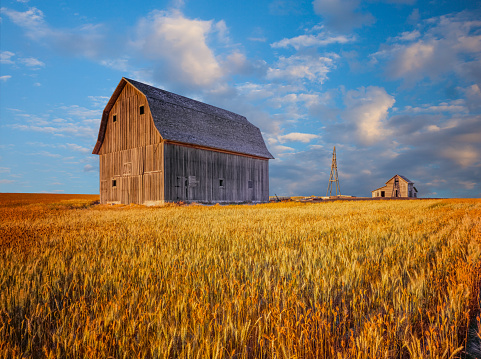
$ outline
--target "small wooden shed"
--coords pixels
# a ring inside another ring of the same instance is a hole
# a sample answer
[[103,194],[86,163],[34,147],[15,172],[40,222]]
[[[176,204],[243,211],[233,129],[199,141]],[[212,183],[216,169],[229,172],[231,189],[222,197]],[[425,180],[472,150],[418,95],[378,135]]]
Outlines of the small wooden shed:
[[414,187],[414,183],[407,178],[403,176],[397,174],[386,182],[385,186],[379,188],[373,191],[372,192],[372,197],[407,197],[416,198],[418,190]]
[[177,201],[215,203],[220,202],[267,202],[269,197],[269,181],[268,160],[273,158],[266,146],[259,129],[243,116],[123,77],[103,111],[97,142],[92,153],[100,155],[100,203],[128,203],[151,204]]

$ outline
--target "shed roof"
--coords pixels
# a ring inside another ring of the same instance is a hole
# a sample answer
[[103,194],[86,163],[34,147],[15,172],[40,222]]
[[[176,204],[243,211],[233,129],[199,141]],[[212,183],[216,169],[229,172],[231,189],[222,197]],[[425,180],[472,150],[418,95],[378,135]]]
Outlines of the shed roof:
[[[155,126],[164,140],[166,140],[207,147],[270,159],[274,158],[267,149],[259,129],[248,121],[244,116],[179,95],[127,78],[123,78],[106,107],[99,133],[99,139],[93,153],[98,153],[105,131],[102,127],[103,122],[107,120],[108,113],[126,84],[129,83],[146,96]],[[107,116],[104,115],[107,110]]]

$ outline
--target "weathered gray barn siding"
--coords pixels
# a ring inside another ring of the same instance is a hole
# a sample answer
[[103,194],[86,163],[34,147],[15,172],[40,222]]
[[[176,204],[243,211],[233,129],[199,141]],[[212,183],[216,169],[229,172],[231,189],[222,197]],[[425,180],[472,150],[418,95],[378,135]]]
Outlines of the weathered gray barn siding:
[[[190,147],[168,143],[164,143],[164,163],[165,201],[228,202],[267,202],[269,195],[268,170],[268,160]],[[219,184],[222,179],[222,186]]]
[[253,125],[243,116],[144,84],[123,77],[103,111],[97,142],[92,153],[100,156],[100,193],[101,203],[129,203],[152,204],[167,201],[233,202],[268,202],[268,159],[273,158],[266,147],[259,128]]

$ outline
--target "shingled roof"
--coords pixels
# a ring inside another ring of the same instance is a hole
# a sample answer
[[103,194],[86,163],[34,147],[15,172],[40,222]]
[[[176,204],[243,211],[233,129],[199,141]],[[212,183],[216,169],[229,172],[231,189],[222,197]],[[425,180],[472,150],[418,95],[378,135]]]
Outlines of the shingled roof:
[[392,179],[397,176],[401,178],[407,182],[408,183],[414,183],[404,176],[396,174],[387,181],[386,184]]
[[[164,140],[172,141],[223,150],[270,159],[274,158],[267,149],[259,129],[248,121],[244,116],[179,95],[127,78],[123,78],[106,107],[102,121],[112,106],[127,82],[136,88],[146,96],[155,126]],[[97,154],[103,140],[101,123],[98,144]]]

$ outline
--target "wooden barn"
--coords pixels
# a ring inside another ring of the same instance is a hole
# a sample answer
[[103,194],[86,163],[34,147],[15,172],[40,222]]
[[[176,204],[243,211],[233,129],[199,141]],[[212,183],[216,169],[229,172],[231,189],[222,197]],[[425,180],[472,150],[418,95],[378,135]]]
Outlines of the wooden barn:
[[92,153],[100,155],[100,203],[123,203],[153,204],[179,201],[212,203],[267,202],[269,197],[269,179],[268,160],[273,158],[266,147],[260,131],[243,116],[123,77],[103,111],[97,142]]
[[416,198],[418,190],[414,187],[414,183],[405,177],[400,175],[396,175],[386,182],[385,186],[372,191],[372,197],[409,197]]

